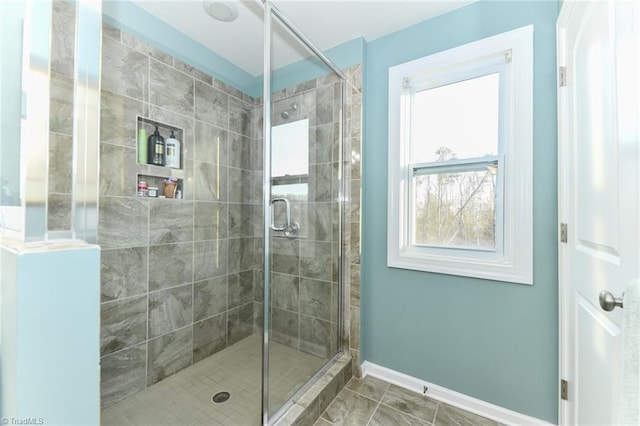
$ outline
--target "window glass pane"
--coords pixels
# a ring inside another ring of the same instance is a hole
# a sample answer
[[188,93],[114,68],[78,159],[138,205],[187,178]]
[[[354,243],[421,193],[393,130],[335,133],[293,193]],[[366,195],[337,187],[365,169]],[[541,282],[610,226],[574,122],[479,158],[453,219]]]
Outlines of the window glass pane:
[[479,157],[498,154],[499,102],[499,73],[492,74],[455,83],[418,92],[414,96],[411,135],[411,163],[419,163]]
[[286,198],[290,201],[307,201],[308,191],[308,183],[296,183],[294,184],[276,184],[272,185],[272,197],[281,197]]
[[497,167],[491,166],[485,170],[421,175],[414,177],[414,192],[415,214],[413,244],[443,247],[462,248],[495,249],[495,217]]
[[278,177],[290,175],[308,175],[309,151],[309,119],[304,119],[272,127],[272,177]]

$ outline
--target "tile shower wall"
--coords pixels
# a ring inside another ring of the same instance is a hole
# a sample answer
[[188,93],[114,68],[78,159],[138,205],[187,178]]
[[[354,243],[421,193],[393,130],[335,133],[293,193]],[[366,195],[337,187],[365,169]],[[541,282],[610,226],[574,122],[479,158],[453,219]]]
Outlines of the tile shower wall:
[[[105,25],[103,38],[101,113],[100,186],[98,241],[102,248],[101,360],[102,406],[109,406],[248,336],[253,333],[255,256],[261,195],[254,185],[258,158],[251,120],[255,104],[254,99],[117,29]],[[141,116],[184,129],[183,146],[184,187],[182,200],[136,197],[136,116]]]

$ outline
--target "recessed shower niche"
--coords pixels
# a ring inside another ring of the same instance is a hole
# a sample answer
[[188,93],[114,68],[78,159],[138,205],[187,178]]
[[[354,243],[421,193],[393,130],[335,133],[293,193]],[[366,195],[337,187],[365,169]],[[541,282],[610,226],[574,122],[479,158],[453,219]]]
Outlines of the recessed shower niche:
[[[185,132],[183,128],[137,115],[136,120],[136,139],[137,143],[136,152],[136,168],[137,174],[136,178],[137,186],[134,190],[138,197],[161,197],[181,199],[185,189],[184,184],[185,180],[184,159],[185,150],[184,139]],[[163,141],[161,150],[154,150],[152,138],[156,131]],[[153,164],[153,156],[160,158],[159,164]],[[170,144],[169,141],[177,141]]]

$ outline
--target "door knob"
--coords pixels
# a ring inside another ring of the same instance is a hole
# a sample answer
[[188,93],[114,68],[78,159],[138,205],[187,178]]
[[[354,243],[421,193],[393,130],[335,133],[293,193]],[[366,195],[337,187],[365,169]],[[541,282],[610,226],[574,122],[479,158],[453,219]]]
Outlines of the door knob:
[[605,311],[613,311],[617,307],[623,308],[623,298],[615,298],[611,292],[607,291],[602,291],[599,295],[599,301],[601,308]]

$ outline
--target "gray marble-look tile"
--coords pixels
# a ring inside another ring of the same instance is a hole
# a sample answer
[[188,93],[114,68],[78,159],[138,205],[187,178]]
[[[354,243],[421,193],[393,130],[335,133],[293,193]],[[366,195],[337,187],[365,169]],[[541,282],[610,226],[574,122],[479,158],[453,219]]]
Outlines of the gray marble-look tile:
[[338,203],[322,202],[317,203],[308,203],[308,224],[309,228],[308,233],[309,239],[316,241],[332,241],[333,219],[333,206]]
[[229,97],[229,131],[232,132],[247,136],[251,136],[251,108],[244,102],[233,97]]
[[138,38],[126,32],[122,32],[122,42],[123,44],[132,48],[139,52],[149,56],[164,63],[168,65],[172,65],[173,61],[172,56],[166,53],[161,50],[150,45],[142,41]]
[[335,106],[334,91],[333,85],[327,85],[318,88],[316,92],[316,122],[318,125],[332,122],[334,118],[334,110]]
[[253,303],[251,302],[228,311],[227,336],[227,345],[230,346],[247,337],[253,333]]
[[194,242],[195,251],[194,252],[194,280],[199,281],[228,274],[227,273],[228,251],[228,240],[208,240],[204,241],[198,241]]
[[351,179],[350,202],[350,222],[360,222],[361,202],[361,179]]
[[334,131],[338,130],[340,129],[336,129],[337,125],[332,123],[328,124],[320,125],[310,129],[310,133],[315,137],[310,139],[309,160],[309,164],[314,164],[327,163],[332,161],[332,149],[334,137]]
[[317,279],[327,281],[332,281],[332,243],[300,241],[300,275],[307,278]]
[[118,29],[107,23],[103,22],[102,25],[102,35],[110,38],[116,41],[121,41],[121,30]]
[[194,236],[194,207],[193,202],[169,199],[150,199],[150,206],[149,237],[150,244],[158,244],[179,242],[192,241]]
[[432,399],[412,391],[410,391],[395,385],[391,385],[382,399],[382,403],[415,417],[430,423],[434,422],[438,402]]
[[240,100],[240,99],[244,99],[244,93],[238,89],[227,84],[220,80],[216,79],[214,81],[214,86],[215,88],[224,92]]
[[228,289],[227,276],[223,276],[202,281],[194,282],[194,321],[199,321],[227,311]]
[[174,67],[179,70],[210,85],[214,84],[213,83],[213,78],[209,75],[202,71],[176,58],[174,58]]
[[295,240],[279,237],[271,237],[271,266],[273,271],[295,275],[298,275],[300,270],[299,265],[299,240]]
[[371,418],[378,403],[365,397],[345,389],[340,392],[322,415],[321,417],[329,421],[335,425],[366,425]]
[[249,170],[255,169],[254,162],[254,158],[255,156],[252,149],[253,141],[249,137],[230,132],[229,145],[229,166],[242,169]]
[[199,161],[227,166],[229,162],[228,158],[229,146],[229,134],[227,130],[207,123],[202,121],[195,121],[195,140],[194,144],[195,148],[194,153],[195,158]]
[[195,241],[227,238],[228,234],[228,215],[229,205],[225,203],[207,202],[195,202],[194,215],[194,239]]
[[191,283],[193,280],[193,258],[194,254],[193,243],[189,242],[188,243],[166,244],[149,247],[149,291],[153,291],[177,286],[181,284]]
[[193,295],[193,285],[186,285],[156,292],[150,293],[148,298],[149,330],[148,334],[149,338],[160,336],[190,324],[193,317],[192,303]]
[[254,238],[233,238],[228,240],[228,271],[230,274],[245,271],[253,268],[255,243]]
[[271,336],[273,340],[277,342],[293,348],[299,348],[299,336],[298,334],[300,318],[298,313],[288,311],[273,307],[271,310]]
[[49,152],[48,193],[71,193],[72,187],[72,164],[73,142],[71,136],[63,135],[54,133],[50,133]]
[[127,297],[142,294],[147,292],[148,251],[147,247],[134,247],[136,248],[113,249],[101,250],[101,299],[103,302]]
[[350,304],[353,306],[360,306],[360,268],[352,267],[350,273],[351,278],[350,283]]
[[350,308],[350,348],[358,350],[360,349],[360,308],[352,306]]
[[226,348],[227,315],[226,312],[193,324],[193,363],[197,362],[221,350]]
[[74,20],[76,15],[76,4],[59,1],[53,1],[52,4],[52,10],[53,14],[60,15],[68,18],[69,19]]
[[229,202],[242,203],[249,203],[252,201],[253,193],[252,180],[253,176],[253,172],[246,170],[234,168],[228,168],[228,196]]
[[222,166],[217,164],[213,164],[199,161],[195,161],[195,171],[194,175],[195,185],[195,200],[200,201],[227,201],[227,167]]
[[228,308],[231,309],[241,305],[243,305],[253,301],[253,270],[245,271],[228,275]]
[[100,122],[100,139],[102,143],[106,143],[124,146],[135,149],[137,145],[137,116],[147,116],[148,112],[148,105],[143,102],[102,89],[101,95]]
[[98,229],[98,242],[103,249],[108,248],[127,247],[148,245],[148,201],[135,197],[100,197],[99,204],[100,211]]
[[332,286],[331,282],[321,281],[304,278],[300,279],[300,311],[302,314],[326,320],[331,320],[332,290]]
[[233,203],[228,205],[229,212],[228,221],[228,233],[230,238],[250,237],[255,235],[255,223],[257,219],[254,206],[249,204],[241,204]]
[[187,327],[148,341],[148,358],[147,362],[148,366],[147,383],[148,386],[166,378],[187,367],[192,363],[192,355],[193,333],[192,327]]
[[73,134],[73,116],[74,112],[73,103],[74,88],[72,79],[52,72],[50,82],[50,106],[49,131],[70,136]]
[[119,146],[107,144],[100,144],[100,195],[123,196],[135,196],[137,188],[136,173],[136,150]]
[[[313,426],[318,419],[321,413],[319,411],[319,399],[317,396],[312,402],[307,405],[299,415],[293,422],[292,426]],[[302,407],[304,406],[299,403],[299,399],[296,403]]]
[[332,323],[319,319],[301,315],[300,318],[300,350],[323,358],[330,358],[333,354],[332,349],[335,345],[331,340],[335,333],[332,332]]
[[163,63],[154,60],[150,60],[150,87],[149,102],[153,104],[181,114],[189,115],[194,113],[194,79],[191,77]]
[[51,21],[51,71],[64,75],[68,77],[73,77],[74,57],[74,46],[75,20],[73,16],[69,16],[64,13],[60,13],[55,9]]
[[323,163],[321,164],[311,165],[309,168],[309,201],[324,202],[332,201],[332,163]]
[[373,426],[386,426],[391,424],[401,426],[422,426],[431,425],[431,423],[425,422],[395,409],[383,404],[381,404],[376,410],[369,424]]
[[258,302],[254,302],[253,307],[253,315],[254,313],[253,322],[254,327],[253,332],[262,335],[263,331],[263,319],[264,315],[263,310],[263,304]]
[[455,407],[440,402],[438,408],[434,425],[437,426],[499,426],[497,422]]
[[272,272],[270,285],[271,293],[271,305],[283,309],[291,311],[298,312],[300,303],[300,280],[298,276],[291,275]]
[[47,215],[47,229],[51,231],[54,230],[68,230],[72,229],[72,216],[71,218],[72,203],[71,194],[48,194]]
[[361,251],[360,244],[360,222],[351,222],[349,226],[350,226],[350,262],[355,265],[360,265],[360,255]]
[[195,81],[195,118],[220,127],[224,129],[228,129],[229,121],[229,96],[222,91],[199,81]]
[[314,426],[330,426],[333,424],[322,418],[318,418],[316,422],[315,421]]
[[101,379],[100,383],[101,393],[101,402],[102,408],[108,407],[142,390],[146,387],[146,344],[142,344],[137,346],[125,349],[112,354],[100,359],[100,369]]
[[121,349],[141,343],[146,340],[147,322],[147,299],[145,295],[103,303],[101,305],[101,357],[117,351]]
[[382,380],[371,376],[366,377],[361,379],[356,377],[352,378],[346,385],[346,388],[353,391],[370,398],[376,401],[380,401],[390,384]]
[[148,86],[149,60],[147,56],[109,38],[103,38],[102,49],[102,88],[110,91],[144,101],[148,100]]

